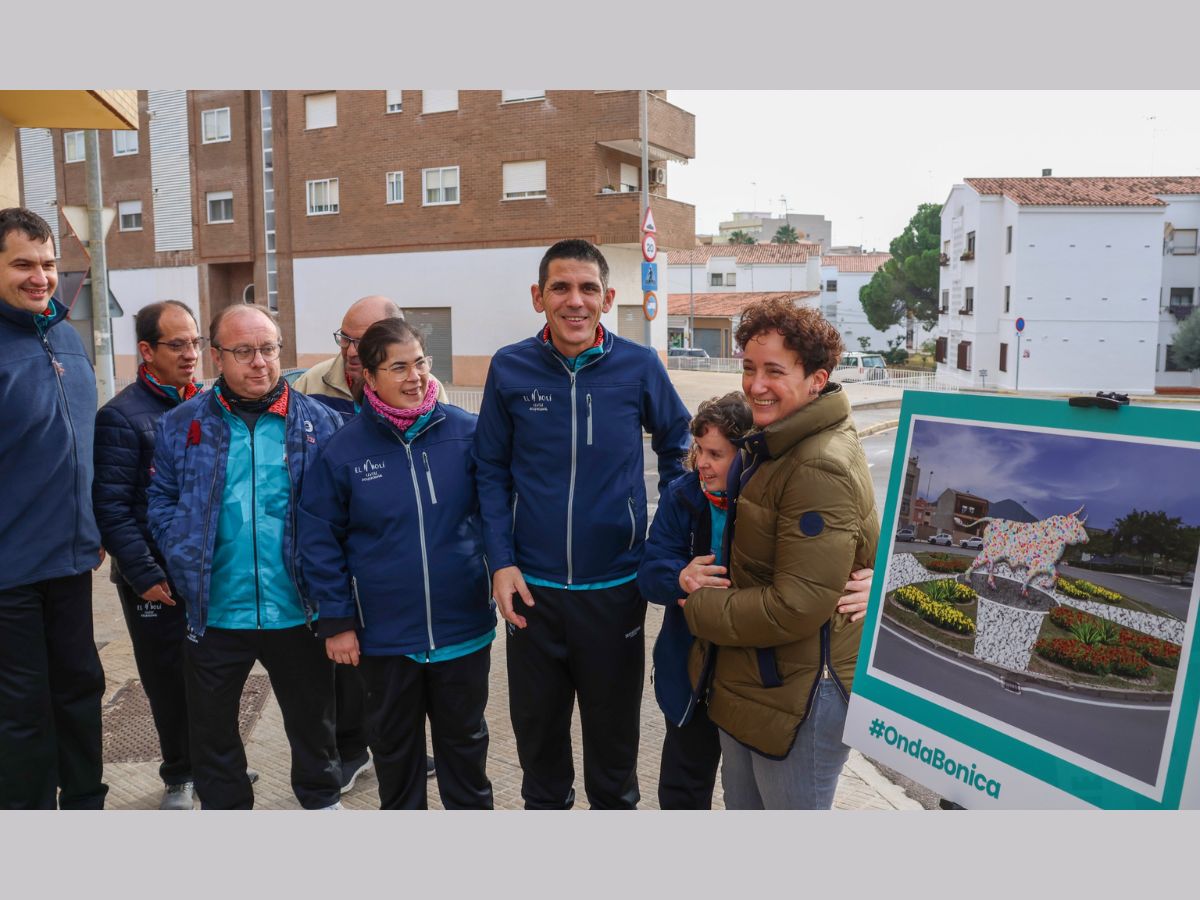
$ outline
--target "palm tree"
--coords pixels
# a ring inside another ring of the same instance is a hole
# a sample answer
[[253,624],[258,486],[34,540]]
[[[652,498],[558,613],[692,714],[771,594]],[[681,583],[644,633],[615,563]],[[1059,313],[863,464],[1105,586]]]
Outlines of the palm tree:
[[772,239],[772,243],[779,244],[795,244],[799,242],[799,235],[796,229],[788,223],[779,228]]
[[741,229],[731,232],[728,239],[730,244],[738,244],[751,245],[756,243],[755,238],[751,235]]

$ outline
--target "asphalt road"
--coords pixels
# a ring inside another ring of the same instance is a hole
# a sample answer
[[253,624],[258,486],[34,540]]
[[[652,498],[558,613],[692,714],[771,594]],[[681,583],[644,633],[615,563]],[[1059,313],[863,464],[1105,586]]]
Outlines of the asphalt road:
[[890,630],[885,624],[878,633],[873,663],[877,668],[936,693],[1101,764],[1151,784],[1156,781],[1170,710],[1166,705],[1128,704],[1063,693],[1039,685],[1016,694],[1002,688],[993,674],[947,658]]

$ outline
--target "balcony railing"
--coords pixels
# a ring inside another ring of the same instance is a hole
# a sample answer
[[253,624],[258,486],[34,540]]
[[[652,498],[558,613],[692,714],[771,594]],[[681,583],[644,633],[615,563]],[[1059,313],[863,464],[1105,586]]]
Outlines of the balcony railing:
[[962,253],[959,260],[968,261],[975,259],[975,254],[973,250],[967,250]]

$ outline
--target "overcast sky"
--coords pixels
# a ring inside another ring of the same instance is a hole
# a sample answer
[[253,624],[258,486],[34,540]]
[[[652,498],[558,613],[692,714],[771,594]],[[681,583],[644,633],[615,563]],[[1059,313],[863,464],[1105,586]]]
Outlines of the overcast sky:
[[1151,511],[1162,510],[1190,525],[1200,524],[1200,483],[1194,475],[1200,468],[1200,452],[1197,448],[923,420],[915,421],[909,456],[919,456],[922,480],[919,494],[927,499],[936,498],[947,488],[969,492],[995,503],[1014,498],[1037,517],[1067,514],[1085,504],[1089,527],[1105,528],[1134,508]]
[[834,244],[859,244],[884,251],[921,202],[944,202],[952,185],[967,177],[1037,176],[1047,167],[1057,176],[1200,175],[1200,92],[898,91],[679,91],[668,91],[669,101],[696,115],[696,158],[685,165],[670,165],[670,197],[696,205],[696,231],[711,234],[736,210],[759,209],[782,215],[784,195],[790,212],[821,214],[832,221]]

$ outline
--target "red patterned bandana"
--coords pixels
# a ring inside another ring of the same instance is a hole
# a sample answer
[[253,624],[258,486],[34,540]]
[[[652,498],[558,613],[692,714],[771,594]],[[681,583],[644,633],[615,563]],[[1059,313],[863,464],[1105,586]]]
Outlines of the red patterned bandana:
[[704,494],[711,504],[717,508],[723,510],[728,509],[728,498],[725,491],[712,492],[702,488]]
[[[596,348],[602,346],[604,339],[605,331],[602,325],[598,323],[596,330],[596,338],[591,348]],[[544,328],[541,336],[543,341],[547,343],[551,342],[551,331],[548,323]]]

